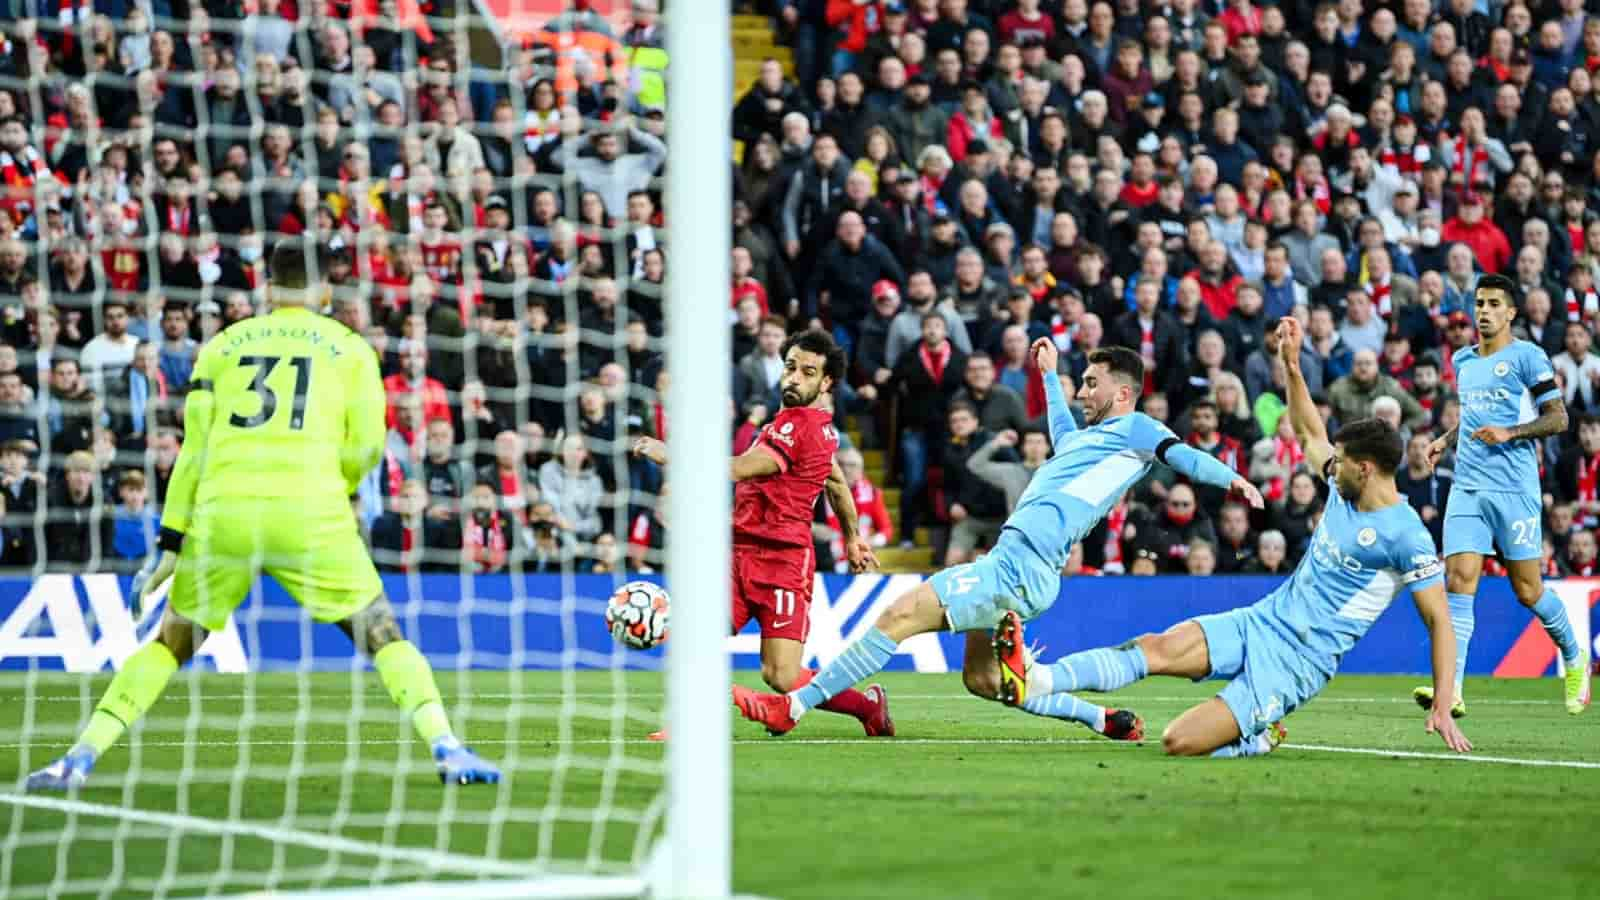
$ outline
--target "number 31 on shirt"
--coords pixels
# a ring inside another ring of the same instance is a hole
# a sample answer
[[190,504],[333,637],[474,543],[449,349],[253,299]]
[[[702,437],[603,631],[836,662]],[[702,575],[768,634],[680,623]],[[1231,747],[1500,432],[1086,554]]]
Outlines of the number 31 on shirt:
[[310,385],[311,359],[305,356],[286,357],[276,356],[248,355],[239,357],[239,366],[244,367],[254,367],[255,373],[249,389],[255,392],[260,401],[259,411],[248,417],[235,413],[230,416],[229,424],[239,428],[253,428],[261,426],[272,420],[278,410],[279,401],[277,392],[266,383],[278,365],[286,362],[295,368],[295,382],[289,424],[290,430],[303,430],[306,400]]

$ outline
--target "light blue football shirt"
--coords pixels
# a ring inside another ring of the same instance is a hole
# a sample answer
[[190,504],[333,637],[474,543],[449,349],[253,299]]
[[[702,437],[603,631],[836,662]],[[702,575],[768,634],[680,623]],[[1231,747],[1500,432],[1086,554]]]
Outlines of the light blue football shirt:
[[1453,355],[1461,411],[1455,475],[1455,486],[1475,491],[1512,492],[1538,497],[1540,490],[1537,455],[1534,440],[1518,440],[1490,447],[1471,435],[1483,426],[1513,427],[1536,419],[1539,405],[1559,395],[1552,366],[1542,347],[1527,341],[1515,340],[1495,354],[1481,358],[1476,344],[1460,349]]
[[1285,634],[1307,648],[1306,661],[1331,678],[1343,655],[1348,652],[1402,591],[1443,584],[1443,569],[1431,536],[1415,510],[1405,500],[1376,511],[1362,512],[1340,495],[1332,476],[1328,478],[1329,496],[1322,519],[1312,536],[1309,549],[1289,578],[1254,606]]
[[1227,488],[1238,473],[1209,455],[1183,444],[1168,427],[1144,413],[1136,412],[1110,418],[1087,428],[1077,428],[1058,379],[1047,377],[1045,381],[1053,454],[1036,472],[1004,527],[1019,530],[1038,553],[1058,569],[1065,565],[1072,544],[1082,540],[1122,497],[1159,460],[1196,481]]

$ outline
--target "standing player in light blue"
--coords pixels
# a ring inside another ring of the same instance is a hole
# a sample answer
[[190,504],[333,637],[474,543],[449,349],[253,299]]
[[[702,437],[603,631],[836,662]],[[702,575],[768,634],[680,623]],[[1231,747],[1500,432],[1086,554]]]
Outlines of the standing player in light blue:
[[[1043,375],[1054,454],[1037,472],[1009,518],[994,549],[979,562],[948,568],[895,601],[867,632],[805,686],[786,695],[760,693],[735,685],[733,700],[747,718],[765,724],[771,733],[787,733],[807,711],[882,669],[901,642],[916,635],[947,630],[968,633],[963,672],[967,689],[986,699],[1003,699],[1006,684],[989,635],[1009,611],[1017,627],[1052,606],[1061,590],[1061,573],[1072,545],[1084,538],[1126,492],[1157,460],[1193,480],[1236,491],[1259,509],[1263,500],[1253,485],[1219,460],[1180,441],[1165,425],[1133,409],[1144,381],[1144,365],[1138,353],[1115,346],[1092,352],[1079,394],[1088,427],[1078,430],[1056,372],[1058,352],[1051,339],[1041,338],[1031,348],[1032,359]],[[1097,730],[1115,739],[1139,739],[1142,725],[1130,712],[1113,710]],[[1040,711],[1041,715],[1066,717],[1061,711]]]
[[[1542,497],[1535,440],[1564,433],[1569,421],[1550,361],[1539,345],[1512,338],[1511,325],[1517,310],[1514,282],[1505,276],[1494,274],[1482,276],[1474,290],[1479,344],[1459,349],[1453,357],[1460,401],[1460,424],[1427,447],[1430,467],[1449,448],[1456,447],[1455,483],[1449,498],[1443,533],[1448,599],[1457,637],[1454,716],[1467,713],[1461,691],[1474,618],[1474,602],[1484,559],[1499,545],[1517,599],[1536,614],[1565,661],[1565,703],[1568,714],[1580,715],[1590,703],[1589,656],[1586,642],[1576,638],[1561,600],[1542,583]],[[1423,706],[1433,705],[1433,689],[1419,686],[1413,696]]]
[[[1278,344],[1288,372],[1288,414],[1310,467],[1324,474],[1332,490],[1308,551],[1289,579],[1254,605],[1183,622],[1159,635],[1146,635],[1122,645],[1072,654],[1052,665],[1028,665],[1020,651],[1020,624],[1008,620],[996,630],[996,653],[1005,676],[1024,685],[1010,700],[1029,710],[1067,696],[1071,690],[1114,691],[1150,675],[1230,680],[1215,697],[1184,712],[1165,729],[1162,746],[1171,755],[1256,756],[1272,751],[1285,736],[1281,720],[1320,691],[1334,675],[1340,660],[1407,586],[1431,636],[1433,673],[1437,698],[1425,725],[1459,753],[1472,749],[1449,715],[1456,645],[1443,588],[1442,569],[1428,530],[1397,490],[1393,476],[1403,453],[1397,432],[1374,418],[1346,424],[1330,442],[1299,369],[1300,325],[1291,316],[1280,323]],[[1077,719],[1095,728],[1097,720],[1092,717]],[[1075,699],[1070,705],[1098,709]]]

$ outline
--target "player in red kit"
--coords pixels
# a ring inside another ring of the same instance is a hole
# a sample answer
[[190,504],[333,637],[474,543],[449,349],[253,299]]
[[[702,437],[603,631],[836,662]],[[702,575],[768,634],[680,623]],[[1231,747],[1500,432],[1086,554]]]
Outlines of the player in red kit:
[[[753,619],[761,625],[762,678],[776,691],[794,690],[807,683],[815,673],[802,667],[804,643],[809,629],[809,606],[816,567],[811,526],[816,499],[824,489],[840,524],[851,571],[862,572],[877,565],[869,543],[859,534],[853,496],[834,457],[840,440],[832,424],[832,386],[844,378],[845,356],[826,332],[808,331],[790,338],[783,349],[784,369],[780,384],[783,408],[760,432],[750,449],[732,460],[732,478],[736,482],[733,524],[732,592],[732,633],[739,632]],[[821,708],[858,718],[868,736],[893,736],[886,691],[876,683],[863,691],[845,691]],[[637,438],[632,452],[665,465],[665,445],[652,437]]]

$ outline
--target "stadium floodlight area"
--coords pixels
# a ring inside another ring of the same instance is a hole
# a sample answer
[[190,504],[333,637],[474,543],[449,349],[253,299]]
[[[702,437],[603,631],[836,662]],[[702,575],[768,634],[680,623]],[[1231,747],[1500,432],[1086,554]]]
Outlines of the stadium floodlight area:
[[[627,229],[580,226],[578,245],[620,260],[615,327],[593,328],[581,279],[489,278],[472,251],[481,236],[470,196],[484,173],[437,173],[437,191],[461,198],[460,287],[440,289],[433,302],[456,309],[479,297],[517,327],[439,329],[418,305],[398,314],[409,347],[414,319],[430,355],[458,374],[445,388],[456,410],[484,401],[505,416],[462,415],[461,457],[491,460],[506,430],[560,462],[559,437],[586,434],[596,470],[608,470],[606,531],[530,545],[482,548],[500,574],[483,576],[453,548],[442,557],[422,539],[379,561],[400,628],[432,660],[455,732],[505,774],[497,785],[440,785],[429,755],[366,661],[334,627],[316,623],[275,585],[261,582],[136,726],[98,764],[86,787],[68,794],[24,794],[21,779],[66,751],[92,712],[115,666],[154,636],[166,606],[158,594],[137,619],[123,604],[131,568],[118,569],[96,534],[88,573],[47,571],[48,547],[16,604],[0,604],[0,756],[16,766],[11,787],[0,788],[0,898],[249,896],[382,898],[727,897],[731,875],[727,622],[729,499],[726,459],[732,59],[727,0],[695,0],[662,15],[667,37],[667,172],[650,186],[664,198],[666,228],[655,232],[671,251],[664,286],[641,275]],[[583,192],[574,173],[548,174],[533,164],[523,136],[529,86],[547,76],[557,84],[602,63],[562,39],[529,58],[519,53],[518,23],[461,0],[398,29],[401,55],[414,66],[426,31],[449,56],[449,71],[408,69],[394,81],[426,93],[434,82],[475,104],[510,99],[514,174],[492,183],[523,232],[539,191],[554,191],[575,221]],[[601,617],[608,594],[626,581],[630,526],[662,503],[673,531],[642,556],[677,598],[665,651],[628,651],[605,636]],[[601,438],[584,416],[581,359],[616,359],[628,378],[627,306],[642,296],[665,310],[665,334],[648,339],[672,371],[664,399],[648,384],[623,385],[614,428]],[[270,68],[240,62],[240,97],[252,123],[210,121],[202,83],[174,79],[168,90],[193,90],[199,123],[178,135],[159,124],[119,139],[145,159],[163,135],[193,144],[200,171],[215,174],[232,139],[260,148],[267,131],[256,78]],[[359,195],[327,177],[313,116],[291,136],[305,173],[258,172],[244,180],[247,206],[260,221],[277,194]],[[629,409],[655,410],[664,402],[673,465],[655,479],[629,479]],[[339,147],[429,136],[413,113],[396,135],[360,100]],[[152,272],[161,271],[162,240],[150,181],[133,188],[147,218],[129,238]],[[376,250],[376,229],[318,231],[316,209],[307,207],[308,228],[328,250],[359,260]],[[361,273],[332,289],[331,304],[388,299]],[[162,289],[162,301],[226,304],[227,292],[208,282],[198,289]],[[530,339],[525,328],[536,300],[570,330]],[[0,77],[36,111],[54,83]],[[210,20],[211,32],[254,40],[256,20]],[[296,57],[315,58],[320,31],[302,27],[292,38]],[[307,66],[308,90],[357,90]],[[133,81],[107,69],[82,79],[93,99],[96,85]],[[531,371],[530,360],[564,360],[562,379]],[[384,191],[412,189],[398,174],[371,172]],[[156,479],[153,454],[117,458]],[[89,314],[111,297],[97,252],[99,283]],[[636,83],[617,85],[621,113],[640,95]],[[53,253],[48,239],[28,243],[36,267]],[[156,19],[151,26],[183,36],[194,23]],[[30,523],[41,544],[52,512],[42,508]],[[223,247],[259,247],[259,237],[220,237]],[[555,410],[556,428],[540,428],[535,409]],[[490,124],[463,121],[481,139],[497,134]],[[613,559],[610,574],[589,574],[594,559]],[[403,357],[407,347],[392,333],[385,351]],[[41,209],[58,185],[34,186]],[[33,118],[31,140],[44,140],[46,120]],[[95,486],[96,510],[117,503]],[[669,744],[644,739],[666,725]]]

